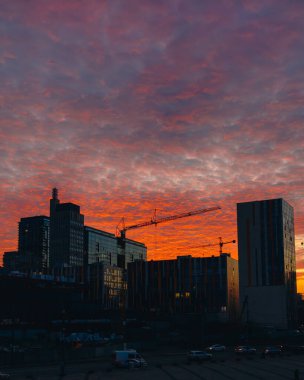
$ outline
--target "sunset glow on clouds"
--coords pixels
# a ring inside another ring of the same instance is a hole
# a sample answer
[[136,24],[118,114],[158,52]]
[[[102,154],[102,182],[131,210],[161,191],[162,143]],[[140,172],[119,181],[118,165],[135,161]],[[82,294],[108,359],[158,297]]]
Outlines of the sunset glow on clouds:
[[[156,209],[159,217],[216,205],[221,206],[223,210],[132,231],[127,236],[147,244],[149,259],[170,258],[183,254],[218,254],[218,247],[209,251],[183,250],[177,248],[217,241],[220,235],[225,240],[236,239],[236,202],[283,197],[295,207],[296,239],[304,239],[303,183],[304,149],[304,2],[296,0],[262,0],[237,2],[229,0],[126,0],[67,0],[9,0],[0,5],[0,139],[1,213],[0,252],[17,248],[17,222],[22,217],[48,213],[48,203],[52,187],[58,187],[60,201],[79,203],[87,225],[113,232],[123,215],[127,225],[149,220]],[[304,289],[304,251],[297,240],[299,290]],[[232,244],[224,248],[237,256],[237,245]]]

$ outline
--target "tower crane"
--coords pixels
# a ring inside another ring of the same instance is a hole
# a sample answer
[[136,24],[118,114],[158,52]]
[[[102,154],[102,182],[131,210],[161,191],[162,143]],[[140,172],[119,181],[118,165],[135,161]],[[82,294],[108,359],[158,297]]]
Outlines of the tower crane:
[[167,222],[178,219],[191,216],[205,213],[218,210],[222,208],[218,206],[213,206],[215,207],[200,209],[188,212],[181,213],[174,215],[160,218],[156,218],[156,215],[153,216],[150,221],[142,222],[137,224],[126,226],[125,225],[124,220],[123,218],[121,222],[122,224],[122,228],[119,228],[119,224],[117,227],[117,231],[119,232],[120,236],[121,239],[124,240],[126,236],[126,231],[133,229],[135,229],[152,225],[156,225],[162,223]]
[[219,242],[217,243],[212,243],[204,245],[191,246],[187,248],[204,248],[214,246],[219,246],[219,254],[222,255],[222,248],[224,244],[236,243],[236,240],[227,241],[223,241],[221,236],[220,238],[219,236]]
[[[123,260],[120,267],[124,267],[125,263],[124,263],[126,235],[126,231],[140,228],[152,225],[158,225],[156,224],[167,222],[178,219],[206,213],[208,212],[215,211],[221,209],[218,205],[213,207],[200,209],[188,212],[181,213],[161,218],[157,218],[155,212],[152,218],[148,221],[126,226],[123,217],[119,224],[116,228],[116,233],[119,242],[122,248],[123,255]],[[122,290],[121,299],[122,311],[122,315],[124,315],[125,304],[126,302],[125,298],[126,298],[124,290]]]

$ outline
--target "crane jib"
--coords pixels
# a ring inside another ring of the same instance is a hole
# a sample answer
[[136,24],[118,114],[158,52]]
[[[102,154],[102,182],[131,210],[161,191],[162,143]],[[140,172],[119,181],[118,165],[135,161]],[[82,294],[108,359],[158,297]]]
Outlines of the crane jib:
[[152,225],[156,225],[160,223],[166,222],[177,219],[181,218],[200,214],[221,209],[222,208],[218,206],[214,206],[214,207],[195,210],[193,211],[182,213],[170,216],[157,219],[152,219],[149,221],[136,224],[124,227],[120,232],[138,228],[147,226]]

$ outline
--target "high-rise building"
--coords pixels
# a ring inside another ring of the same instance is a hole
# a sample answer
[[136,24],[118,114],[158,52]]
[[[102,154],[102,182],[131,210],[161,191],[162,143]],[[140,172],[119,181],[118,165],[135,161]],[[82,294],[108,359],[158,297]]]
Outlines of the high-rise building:
[[296,269],[295,248],[294,215],[292,206],[282,199],[265,200],[241,203],[237,204],[238,245],[240,288],[240,298],[243,320],[259,324],[285,327],[294,325],[296,318]]
[[48,216],[34,216],[32,217],[21,218],[19,223],[18,246],[19,258],[23,264],[23,270],[36,271],[46,273],[48,268],[49,248],[49,239],[50,221]]
[[141,261],[136,261],[128,265],[128,308],[140,312],[146,312],[155,311],[172,314],[177,313],[201,313],[211,320],[217,320],[222,321],[233,320],[237,317],[239,298],[238,262],[227,254],[218,256],[195,258],[191,256],[181,256],[173,260]]
[[53,188],[52,197],[50,200],[50,268],[53,269],[57,267],[83,266],[84,257],[83,255],[84,217],[80,212],[80,206],[72,203],[60,203],[58,196],[58,192],[56,188]]

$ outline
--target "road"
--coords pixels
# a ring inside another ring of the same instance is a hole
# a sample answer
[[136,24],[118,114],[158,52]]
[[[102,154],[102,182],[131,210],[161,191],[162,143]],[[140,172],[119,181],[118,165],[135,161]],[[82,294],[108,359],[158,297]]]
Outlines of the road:
[[[296,379],[304,379],[304,364],[303,355],[295,355],[283,354],[279,357],[273,358],[262,358],[260,354],[244,357],[237,357],[232,350],[227,350],[227,352],[215,354],[212,362],[196,363],[189,364],[186,359],[186,353],[166,353],[160,354],[154,353],[146,354],[145,357],[149,364],[147,369],[120,369],[112,368],[111,363],[105,360],[80,363],[68,364],[65,368],[66,375],[60,376],[60,366],[53,366],[10,370],[11,380],[21,380],[25,379],[40,380],[51,380],[55,379],[74,380],[99,380],[103,379],[116,380],[171,380],[199,380],[197,379],[206,380],[250,380],[254,379],[267,380]],[[300,377],[295,377],[297,372]]]

